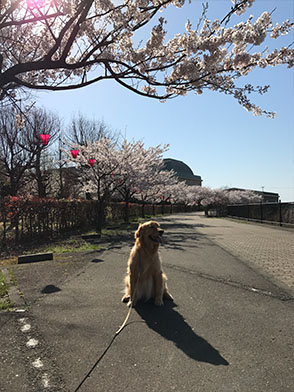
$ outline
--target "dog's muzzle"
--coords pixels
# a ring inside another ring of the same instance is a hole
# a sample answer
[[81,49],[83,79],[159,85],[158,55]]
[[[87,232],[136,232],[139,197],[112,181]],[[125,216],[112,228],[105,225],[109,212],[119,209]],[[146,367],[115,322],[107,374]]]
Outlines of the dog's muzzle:
[[158,235],[154,236],[150,235],[149,238],[154,242],[158,243],[162,243],[162,238],[161,238],[164,232],[164,230],[159,230],[158,233]]

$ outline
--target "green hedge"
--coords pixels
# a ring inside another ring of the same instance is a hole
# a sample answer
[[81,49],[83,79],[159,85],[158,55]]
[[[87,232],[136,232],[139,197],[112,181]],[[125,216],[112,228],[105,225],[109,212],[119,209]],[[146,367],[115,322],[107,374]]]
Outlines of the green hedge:
[[0,200],[0,216],[1,238],[3,243],[9,240],[13,240],[17,241],[47,236],[51,238],[56,236],[67,230],[81,229],[95,225],[96,214],[95,201],[83,200],[64,200],[31,198],[21,197],[13,197],[9,196]]
[[[95,228],[97,223],[97,201],[93,200],[78,199],[70,200],[60,200],[48,198],[14,197],[8,196],[0,200],[0,236],[2,248],[8,242],[28,241],[39,238],[55,238],[62,233],[69,231],[82,231],[86,229]],[[129,203],[129,217],[136,217],[144,215],[153,215],[176,212],[183,212],[187,209],[182,205],[145,204],[144,206],[139,203]],[[125,215],[125,202],[110,202],[105,209],[105,214],[106,222],[113,222],[123,220]]]

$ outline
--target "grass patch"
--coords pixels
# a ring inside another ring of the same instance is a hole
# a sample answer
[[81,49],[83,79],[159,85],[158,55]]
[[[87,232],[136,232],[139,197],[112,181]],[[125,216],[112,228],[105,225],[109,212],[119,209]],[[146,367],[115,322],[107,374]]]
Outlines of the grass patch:
[[4,275],[1,270],[0,273],[0,310],[6,310],[10,308],[13,305],[9,299],[8,294],[9,285],[6,280]]
[[0,267],[10,266],[13,265],[17,264],[17,259],[16,257],[13,257],[9,258],[5,258],[1,260],[0,261]]
[[78,246],[74,246],[69,244],[60,245],[50,248],[49,251],[60,254],[64,253],[84,251],[92,251],[101,249],[101,246],[97,244],[94,244],[86,243]]
[[106,229],[102,229],[102,236],[119,236],[125,233],[124,232],[122,229],[116,228],[108,228]]
[[137,217],[132,217],[128,223],[123,221],[113,222],[107,222],[106,227],[102,229],[101,238],[93,241],[83,239],[81,235],[95,235],[98,233],[94,230],[90,230],[86,232],[81,232],[69,235],[64,234],[62,238],[48,242],[36,239],[34,242],[26,242],[22,244],[21,243],[1,254],[3,258],[0,262],[0,266],[8,266],[17,264],[17,256],[20,255],[48,252],[52,252],[56,254],[60,254],[87,251],[98,251],[105,247],[102,244],[120,238],[126,238],[137,229],[139,223],[142,223],[152,219],[156,219],[157,216],[146,215],[145,218]]
[[86,251],[91,251],[98,250],[102,249],[100,244],[88,242],[79,237],[75,238],[71,238],[67,240],[60,243],[53,244],[49,246],[44,249],[44,252],[51,252],[60,254],[65,253],[73,252]]

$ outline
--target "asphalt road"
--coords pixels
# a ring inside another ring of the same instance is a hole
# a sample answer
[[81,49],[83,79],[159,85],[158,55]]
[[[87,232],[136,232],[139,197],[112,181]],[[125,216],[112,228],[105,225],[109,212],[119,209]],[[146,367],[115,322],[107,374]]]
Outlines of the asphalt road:
[[26,392],[56,391],[61,392],[132,391],[267,392],[292,392],[294,384],[293,341],[294,310],[293,305],[293,292],[222,248],[201,232],[198,218],[174,215],[159,220],[165,230],[164,244],[160,249],[164,270],[168,277],[169,289],[175,299],[175,303],[166,303],[164,307],[156,307],[152,304],[143,304],[132,310],[127,326],[115,337],[115,333],[127,315],[127,306],[120,302],[128,254],[133,243],[132,235],[127,243],[116,245],[101,253],[75,254],[53,261],[18,266],[15,271],[19,286],[29,307],[25,312],[1,313],[1,372],[0,390],[7,392],[21,391]]

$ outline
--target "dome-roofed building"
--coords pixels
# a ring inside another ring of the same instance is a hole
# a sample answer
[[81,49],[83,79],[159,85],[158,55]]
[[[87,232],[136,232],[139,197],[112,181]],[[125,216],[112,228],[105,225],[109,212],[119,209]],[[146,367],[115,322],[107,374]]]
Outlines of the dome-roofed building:
[[163,159],[164,163],[164,170],[170,171],[173,170],[180,181],[185,181],[187,185],[196,185],[200,186],[202,185],[202,181],[201,176],[195,175],[191,169],[188,165],[181,161],[169,158],[165,158],[167,159]]

